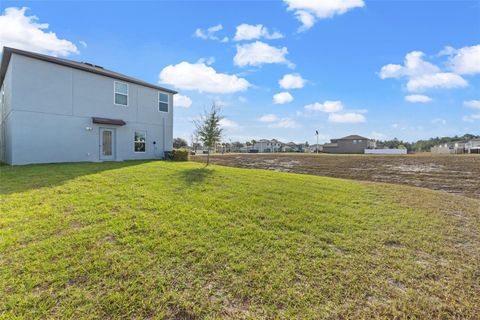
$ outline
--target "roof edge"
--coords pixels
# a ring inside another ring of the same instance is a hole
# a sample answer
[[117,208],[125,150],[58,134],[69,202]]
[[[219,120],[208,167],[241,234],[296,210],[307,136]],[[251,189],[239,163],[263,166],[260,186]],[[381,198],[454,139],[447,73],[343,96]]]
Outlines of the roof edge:
[[0,68],[0,87],[2,86],[7,71],[11,56],[13,53],[35,59],[60,65],[96,74],[111,78],[128,82],[158,90],[174,94],[179,93],[174,90],[159,86],[134,78],[105,69],[101,69],[89,66],[80,62],[75,61],[32,52],[9,47],[3,47],[3,53]]

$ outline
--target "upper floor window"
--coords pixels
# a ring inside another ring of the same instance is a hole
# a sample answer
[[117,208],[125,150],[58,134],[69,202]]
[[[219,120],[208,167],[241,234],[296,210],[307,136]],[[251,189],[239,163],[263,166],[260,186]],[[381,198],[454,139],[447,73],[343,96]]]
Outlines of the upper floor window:
[[166,112],[168,112],[169,98],[168,94],[166,94],[161,92],[160,91],[158,95],[159,111]]
[[121,82],[114,81],[114,103],[117,105],[128,106],[128,84]]

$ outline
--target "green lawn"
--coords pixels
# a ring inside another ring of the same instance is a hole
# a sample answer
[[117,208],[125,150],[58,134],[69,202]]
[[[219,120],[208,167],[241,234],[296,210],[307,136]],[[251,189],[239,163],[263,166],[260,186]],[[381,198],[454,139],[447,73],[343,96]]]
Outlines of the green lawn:
[[0,166],[0,318],[170,318],[373,318],[477,318],[480,313],[480,201],[422,189],[311,176],[214,166],[206,168],[197,163],[149,162],[124,162],[120,163],[39,165],[20,167]]

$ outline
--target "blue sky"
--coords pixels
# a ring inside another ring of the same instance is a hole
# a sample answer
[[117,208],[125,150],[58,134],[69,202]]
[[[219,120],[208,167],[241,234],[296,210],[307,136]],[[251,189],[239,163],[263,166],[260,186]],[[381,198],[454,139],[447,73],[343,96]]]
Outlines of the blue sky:
[[375,138],[398,138],[410,141],[430,137],[469,133],[480,134],[480,1],[367,1],[357,0],[335,1],[294,0],[276,1],[105,1],[101,2],[49,1],[26,2],[0,0],[0,44],[51,54],[74,60],[86,61],[151,82],[177,89],[181,95],[175,108],[174,136],[189,138],[193,130],[192,121],[214,101],[223,106],[225,138],[242,141],[261,138],[275,138],[286,141],[315,141],[314,131],[319,129],[321,141],[350,134],[359,134]]

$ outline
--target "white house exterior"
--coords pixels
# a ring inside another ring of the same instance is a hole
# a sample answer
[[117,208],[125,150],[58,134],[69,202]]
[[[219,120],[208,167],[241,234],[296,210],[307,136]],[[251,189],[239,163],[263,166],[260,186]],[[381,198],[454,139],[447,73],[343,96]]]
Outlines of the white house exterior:
[[0,161],[15,165],[34,163],[93,161],[113,161],[164,158],[164,151],[172,150],[173,116],[173,96],[176,92],[172,90],[154,85],[93,65],[5,47],[3,53],[0,73]]
[[458,141],[456,142],[450,142],[438,145],[435,146],[431,148],[431,152],[433,153],[442,154],[461,154],[465,153],[466,146],[466,142],[464,141]]
[[473,139],[465,143],[465,152],[471,154],[476,153],[480,154],[480,139]]
[[275,139],[270,140],[266,139],[261,139],[254,144],[253,149],[258,151],[260,153],[281,152],[284,145],[285,144]]

